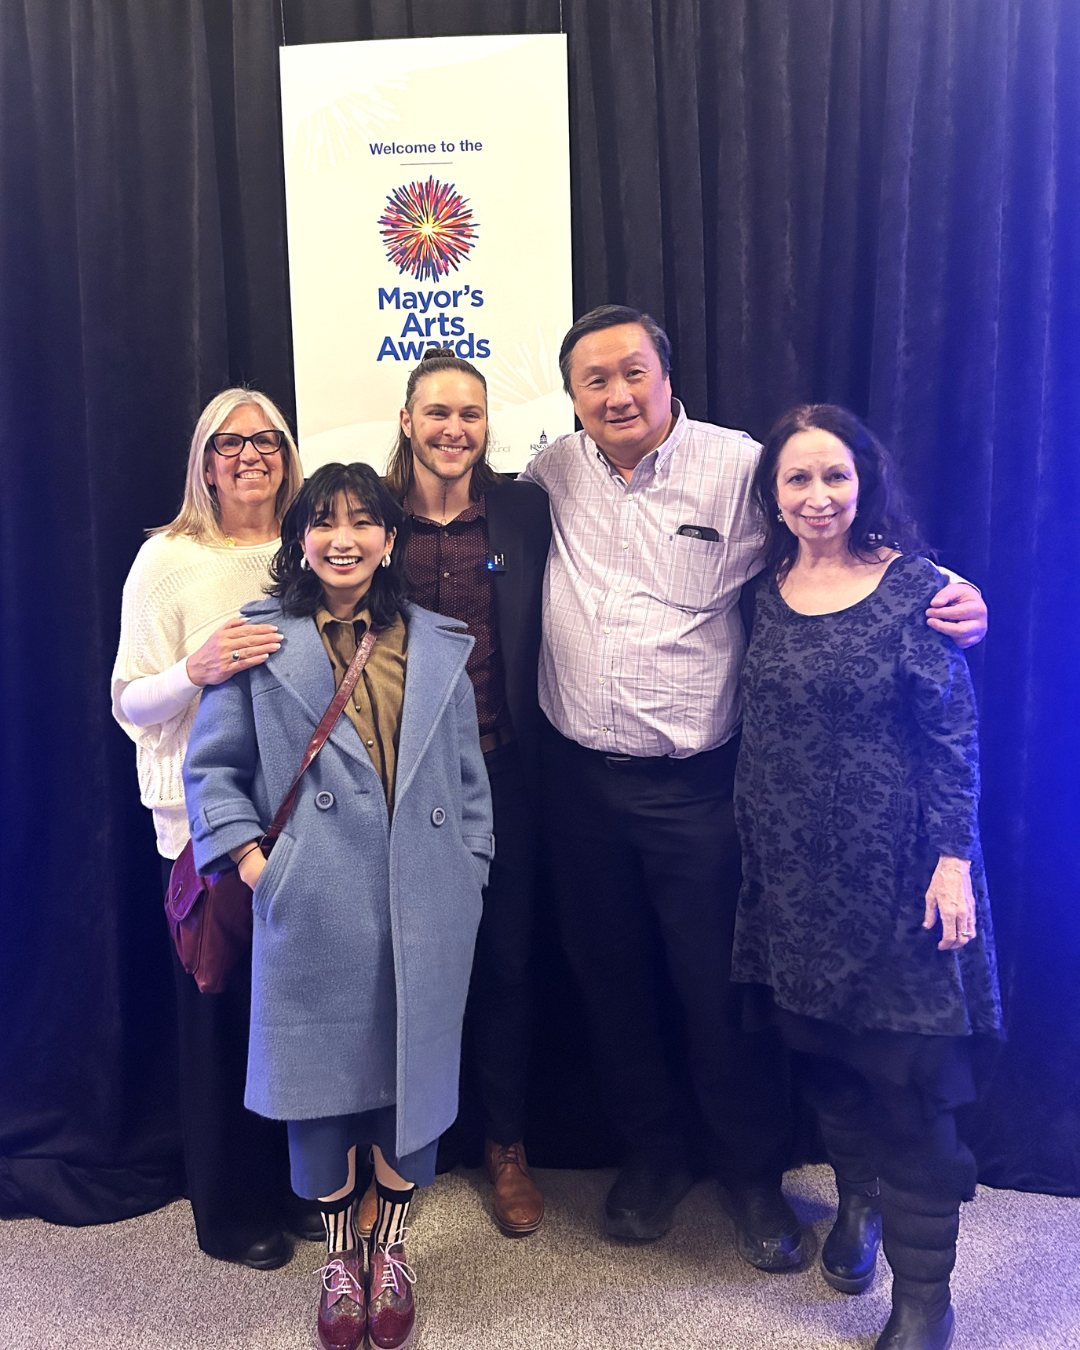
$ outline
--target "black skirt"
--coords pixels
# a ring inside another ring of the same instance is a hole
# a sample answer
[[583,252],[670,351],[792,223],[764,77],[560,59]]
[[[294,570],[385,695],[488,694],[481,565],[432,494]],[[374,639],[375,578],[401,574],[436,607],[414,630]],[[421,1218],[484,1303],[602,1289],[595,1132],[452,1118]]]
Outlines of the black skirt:
[[973,1036],[947,1036],[877,1029],[858,1032],[824,1020],[793,1013],[775,1004],[771,987],[748,984],[734,987],[739,1001],[737,1018],[743,1030],[752,1031],[775,1025],[786,1045],[795,1052],[840,1060],[869,1080],[882,1080],[897,1087],[914,1087],[932,1096],[943,1109],[952,1110],[975,1100],[976,1095],[971,1055],[973,1042],[981,1038]]

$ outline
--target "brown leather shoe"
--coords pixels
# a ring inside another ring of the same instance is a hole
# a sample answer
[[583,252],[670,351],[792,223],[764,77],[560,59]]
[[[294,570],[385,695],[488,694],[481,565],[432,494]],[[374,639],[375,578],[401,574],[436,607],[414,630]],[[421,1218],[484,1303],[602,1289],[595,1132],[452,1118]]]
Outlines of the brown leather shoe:
[[493,1207],[495,1221],[503,1234],[509,1237],[531,1236],[539,1227],[544,1217],[544,1203],[542,1195],[530,1175],[523,1143],[519,1141],[505,1147],[489,1139],[485,1143],[485,1161],[487,1172],[495,1188]]
[[378,1209],[378,1198],[376,1190],[376,1183],[373,1177],[359,1204],[358,1208],[355,1214],[354,1223],[358,1235],[365,1240],[370,1237],[376,1221]]

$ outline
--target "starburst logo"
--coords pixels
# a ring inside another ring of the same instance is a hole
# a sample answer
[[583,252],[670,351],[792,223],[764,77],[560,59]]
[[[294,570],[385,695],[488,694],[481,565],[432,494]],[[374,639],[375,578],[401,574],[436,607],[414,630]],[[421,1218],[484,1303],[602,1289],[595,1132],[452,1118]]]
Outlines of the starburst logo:
[[388,259],[398,267],[399,273],[409,272],[418,281],[436,281],[458,267],[468,256],[478,234],[478,228],[467,202],[453,184],[443,183],[430,176],[426,182],[417,181],[397,188],[387,196],[387,205],[378,221]]

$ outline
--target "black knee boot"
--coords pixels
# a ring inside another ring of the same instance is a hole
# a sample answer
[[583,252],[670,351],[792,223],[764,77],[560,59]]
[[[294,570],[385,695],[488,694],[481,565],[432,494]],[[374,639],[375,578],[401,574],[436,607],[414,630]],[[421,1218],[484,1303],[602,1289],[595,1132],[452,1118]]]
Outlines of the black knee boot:
[[960,1201],[973,1193],[975,1178],[974,1161],[964,1148],[952,1159],[919,1160],[913,1164],[889,1169],[894,1175],[880,1179],[884,1252],[893,1272],[892,1312],[874,1350],[947,1350],[953,1341],[954,1319],[950,1296],[950,1277],[955,1263]]

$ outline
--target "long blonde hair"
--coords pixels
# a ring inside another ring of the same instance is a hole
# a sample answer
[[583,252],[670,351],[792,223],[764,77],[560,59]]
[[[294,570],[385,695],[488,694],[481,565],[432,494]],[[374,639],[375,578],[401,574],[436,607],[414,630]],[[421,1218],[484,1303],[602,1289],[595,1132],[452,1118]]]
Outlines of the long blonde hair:
[[167,524],[151,530],[147,534],[186,535],[199,542],[220,542],[225,538],[220,523],[220,511],[216,496],[206,478],[207,459],[210,453],[209,439],[239,408],[247,406],[258,408],[267,418],[269,425],[284,433],[285,443],[281,451],[283,458],[283,478],[275,503],[275,518],[279,524],[289,504],[302,485],[303,474],[296,445],[283,414],[270,399],[258,391],[236,387],[221,391],[206,405],[195,426],[189,451],[183,500],[177,516]]

